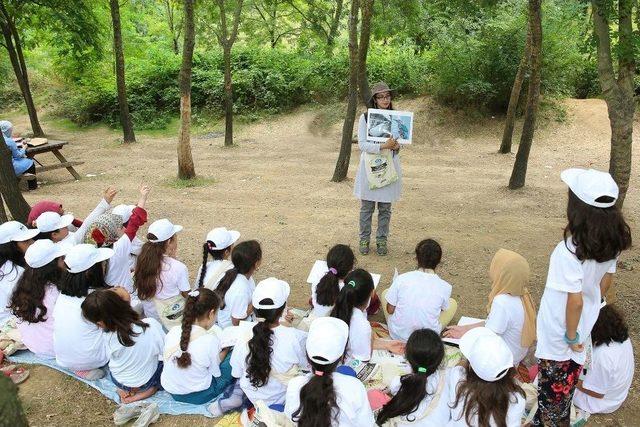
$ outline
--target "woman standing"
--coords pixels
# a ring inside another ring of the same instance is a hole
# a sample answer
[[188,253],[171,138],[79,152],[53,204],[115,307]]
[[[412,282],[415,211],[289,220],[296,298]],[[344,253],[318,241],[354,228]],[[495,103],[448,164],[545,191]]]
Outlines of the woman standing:
[[[381,143],[367,140],[367,114],[363,113],[359,119],[358,136],[358,145],[361,152],[361,156],[354,187],[354,195],[361,200],[361,206],[359,223],[360,233],[360,239],[359,250],[362,255],[367,255],[369,251],[372,217],[377,203],[378,211],[378,226],[376,236],[377,254],[383,256],[387,254],[387,239],[391,214],[391,204],[400,198],[401,188],[401,171],[399,155],[400,144],[393,136]],[[379,186],[372,182],[370,176],[367,172],[367,166],[378,160],[384,162],[384,156],[389,153],[384,150],[392,150],[392,165],[395,170],[395,179],[383,186]],[[373,85],[371,91],[372,95],[369,101],[368,108],[393,110],[391,90],[386,83],[380,82]]]

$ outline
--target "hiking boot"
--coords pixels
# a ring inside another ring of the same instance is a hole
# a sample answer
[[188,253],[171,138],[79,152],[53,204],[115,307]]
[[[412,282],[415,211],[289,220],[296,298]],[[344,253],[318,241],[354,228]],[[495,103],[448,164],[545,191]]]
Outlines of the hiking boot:
[[361,240],[359,246],[359,250],[360,254],[364,255],[368,255],[370,251],[370,245],[369,241]]
[[384,241],[378,241],[377,244],[377,255],[382,256],[386,256],[388,253],[387,243],[385,239]]

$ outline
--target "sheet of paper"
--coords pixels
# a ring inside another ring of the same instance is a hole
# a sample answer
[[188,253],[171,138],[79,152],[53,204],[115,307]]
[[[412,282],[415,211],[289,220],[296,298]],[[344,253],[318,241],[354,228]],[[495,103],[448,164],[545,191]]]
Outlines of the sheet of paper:
[[[464,316],[462,316],[458,322],[458,326],[463,326],[477,323],[482,322],[483,322],[487,319],[482,319]],[[460,341],[460,339],[448,338],[443,338],[443,342],[445,343],[452,344],[458,346]]]
[[[323,276],[327,273],[328,267],[326,261],[320,260],[316,260],[310,272],[306,281],[310,284],[318,283]],[[381,275],[379,274],[371,273],[374,283],[374,289],[377,287],[381,279]]]

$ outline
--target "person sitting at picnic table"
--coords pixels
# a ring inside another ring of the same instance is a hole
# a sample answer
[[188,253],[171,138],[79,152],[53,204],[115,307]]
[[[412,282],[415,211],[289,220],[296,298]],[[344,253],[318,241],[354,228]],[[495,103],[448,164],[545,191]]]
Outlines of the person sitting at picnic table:
[[[0,121],[0,130],[2,133],[6,144],[10,150],[12,155],[12,162],[15,173],[18,177],[26,173],[30,173],[35,175],[35,167],[34,160],[27,157],[26,152],[26,148],[19,148],[12,137],[13,131],[13,126],[11,122],[4,120],[6,121]],[[37,180],[33,179],[28,181],[28,189],[33,190],[37,188]]]

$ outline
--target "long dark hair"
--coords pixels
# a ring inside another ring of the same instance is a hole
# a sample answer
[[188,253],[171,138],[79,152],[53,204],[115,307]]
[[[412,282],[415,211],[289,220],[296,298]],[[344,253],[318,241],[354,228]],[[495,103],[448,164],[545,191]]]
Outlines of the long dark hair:
[[101,327],[107,332],[113,332],[117,333],[118,339],[121,344],[126,347],[132,347],[135,343],[133,338],[140,335],[132,329],[134,325],[141,327],[144,331],[149,325],[141,320],[139,314],[131,307],[130,303],[124,300],[114,292],[108,289],[104,289],[90,293],[81,304],[82,314],[85,319],[95,324],[102,322]]
[[192,327],[195,321],[206,315],[212,310],[217,310],[220,306],[220,299],[216,293],[206,288],[198,288],[198,296],[188,296],[186,301],[183,315],[181,328],[180,349],[182,353],[180,357],[176,359],[178,367],[185,368],[191,365],[191,355],[187,351],[189,345]]
[[9,307],[15,316],[24,321],[31,323],[46,322],[47,309],[43,302],[46,290],[46,286],[50,283],[55,286],[59,282],[62,275],[62,271],[59,267],[58,262],[58,257],[42,267],[36,268],[27,267],[17,284],[11,296]]
[[[509,406],[511,402],[511,395],[518,392],[524,399],[525,395],[523,390],[518,384],[515,379],[516,372],[514,368],[509,369],[509,372],[502,378],[493,382],[487,382],[480,378],[473,370],[469,363],[466,363],[466,378],[457,383],[456,400],[452,407],[456,407],[460,404],[464,405],[463,413],[467,424],[470,425],[489,426],[492,419],[498,427],[507,427],[506,419]],[[477,422],[474,423],[474,418],[477,414]]]
[[354,307],[360,307],[368,301],[374,288],[374,283],[371,274],[363,269],[356,269],[349,273],[344,280],[344,286],[339,294],[335,305],[331,313],[331,317],[339,318],[349,325]]
[[240,243],[234,247],[231,257],[234,267],[227,271],[216,288],[216,290],[222,302],[221,308],[225,308],[224,300],[226,293],[229,289],[239,274],[245,275],[251,272],[262,258],[262,251],[259,243],[255,240],[248,240]]
[[4,274],[0,273],[0,280],[4,279],[4,276],[14,271],[16,265],[24,268],[26,265],[24,254],[18,247],[16,242],[12,241],[8,242],[0,245],[0,267],[4,266],[7,261],[11,261],[14,265],[10,271]]
[[[270,357],[273,352],[272,346],[273,342],[273,333],[271,326],[278,323],[286,305],[273,309],[255,309],[256,316],[265,320],[257,323],[253,328],[253,336],[248,343],[249,352],[246,358],[247,367],[246,372],[251,384],[255,387],[261,387],[268,382],[269,375],[271,371],[271,364]],[[271,304],[274,302],[269,298],[260,302],[264,304]]]
[[198,283],[198,287],[202,287],[204,284],[204,279],[206,275],[207,269],[207,262],[210,254],[214,260],[223,260],[225,252],[230,249],[229,247],[222,249],[215,249],[215,243],[211,241],[208,241],[203,244],[203,251],[202,264]]
[[[630,228],[619,208],[615,205],[607,208],[594,207],[583,202],[569,189],[567,208],[567,215],[568,223],[564,231],[565,242],[570,236],[575,248],[575,256],[582,261],[591,259],[599,262],[604,262],[614,259],[624,250],[630,248],[632,241]],[[607,196],[603,196],[595,201],[606,202],[612,200]]]
[[401,378],[401,384],[398,392],[382,409],[377,418],[377,422],[380,426],[390,419],[400,416],[407,416],[407,421],[415,421],[415,417],[411,418],[411,414],[417,410],[420,404],[428,395],[426,388],[428,379],[439,367],[444,357],[444,346],[439,335],[430,329],[421,329],[413,332],[408,339],[406,347],[406,358],[412,369],[412,373],[405,375]]
[[156,294],[158,290],[158,283],[162,269],[164,255],[168,244],[174,237],[161,242],[154,243],[150,241],[158,238],[150,232],[147,236],[148,241],[142,246],[141,251],[137,258],[134,274],[134,284],[138,297],[142,300],[147,300],[153,298]]
[[75,273],[71,273],[67,271],[63,272],[62,276],[58,285],[60,292],[65,295],[75,297],[85,297],[89,294],[89,289],[94,289],[107,288],[104,278],[103,263],[97,263],[83,272]]
[[611,305],[607,305],[600,309],[598,318],[591,332],[591,336],[593,347],[596,347],[604,344],[608,345],[612,342],[624,343],[629,337],[628,327],[622,314],[618,309]]
[[316,287],[316,300],[319,305],[330,306],[334,306],[340,290],[339,285],[339,280],[344,278],[353,268],[355,261],[355,256],[352,249],[347,245],[339,244],[332,247],[327,254],[326,261],[329,269],[335,269],[336,273],[329,271],[321,278]]
[[332,364],[324,365],[318,364],[311,360],[309,360],[314,375],[310,379],[300,390],[300,406],[292,415],[292,419],[301,427],[324,427],[333,425],[333,409],[337,407],[337,398],[333,383],[332,374],[340,363],[342,363],[342,359],[339,359]]

